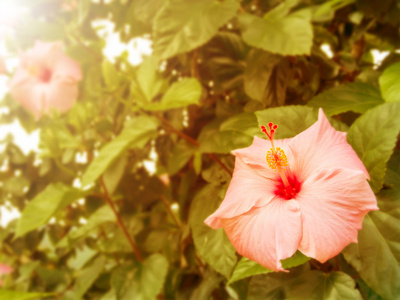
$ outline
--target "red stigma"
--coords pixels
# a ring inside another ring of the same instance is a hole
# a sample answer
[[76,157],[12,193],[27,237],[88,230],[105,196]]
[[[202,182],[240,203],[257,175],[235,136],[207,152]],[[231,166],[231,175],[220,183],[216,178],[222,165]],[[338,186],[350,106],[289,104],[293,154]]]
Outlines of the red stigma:
[[274,137],[275,132],[278,127],[278,125],[274,124],[272,122],[268,123],[269,129],[269,131],[268,132],[265,126],[261,126],[261,131],[265,133],[267,135],[268,139],[272,141]]

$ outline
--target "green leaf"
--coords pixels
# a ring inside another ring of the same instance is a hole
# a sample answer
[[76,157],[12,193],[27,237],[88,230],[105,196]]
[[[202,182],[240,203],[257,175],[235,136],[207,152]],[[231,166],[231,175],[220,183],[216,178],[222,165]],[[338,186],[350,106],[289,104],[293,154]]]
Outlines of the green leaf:
[[6,290],[0,289],[0,299],[9,300],[25,300],[32,299],[45,298],[56,295],[53,293],[37,293],[31,292],[33,293],[27,292],[18,291]]
[[51,183],[50,185],[27,204],[23,211],[21,216],[18,221],[16,232],[16,237],[22,236],[28,232],[35,229],[49,221],[51,217],[55,215],[59,211],[84,195],[81,191],[65,185],[61,183]]
[[239,3],[235,0],[226,0],[222,1],[210,0],[194,0],[189,2],[184,0],[179,0],[171,2],[167,2],[157,15],[154,21],[153,33],[154,35],[154,54],[161,59],[166,59],[181,53],[190,51],[202,45],[212,38],[217,32],[219,28],[229,20],[234,17],[239,7]]
[[139,67],[137,73],[137,83],[141,93],[135,96],[144,99],[143,103],[147,103],[152,101],[154,97],[158,94],[165,83],[161,77],[158,71],[158,61],[154,57],[150,56],[145,58]]
[[217,183],[224,183],[230,180],[231,179],[231,175],[223,168],[219,164],[215,162],[211,166],[204,170],[203,170],[201,174],[204,180],[210,183],[216,184]]
[[316,111],[311,108],[303,106],[287,106],[281,107],[268,109],[261,111],[255,113],[258,120],[258,128],[263,125],[266,126],[269,122],[273,122],[274,124],[278,124],[278,128],[275,135],[276,139],[281,139],[293,137],[301,132],[305,130],[317,121],[317,115]]
[[232,274],[232,275],[227,284],[232,284],[232,283],[242,279],[248,277],[260,274],[264,274],[272,272],[275,272],[272,270],[270,270],[249,259],[245,257],[242,257],[236,266]]
[[57,245],[59,247],[67,246],[67,240],[76,240],[81,238],[87,235],[91,231],[100,225],[107,222],[114,222],[116,217],[109,206],[105,205],[96,210],[89,218],[87,221],[87,223],[76,229],[70,231],[66,237],[60,241]]
[[301,279],[299,278],[303,283],[292,284],[287,290],[287,297],[294,300],[297,299],[301,300],[304,299],[328,299],[355,300],[357,299],[362,300],[362,297],[359,291],[355,287],[355,282],[350,276],[342,272],[337,272],[325,273],[317,271],[309,271],[303,275]]
[[[245,257],[242,258],[238,263],[235,268],[231,277],[228,282],[228,284],[232,284],[234,282],[250,276],[269,273],[274,271],[266,268],[251,260]],[[310,258],[302,254],[302,253],[298,251],[291,257],[281,261],[284,269],[294,267],[302,264],[308,261]]]
[[237,259],[235,253],[236,252],[222,228],[215,230],[204,224],[204,220],[217,209],[221,201],[220,192],[220,186],[209,184],[199,191],[193,200],[189,214],[189,223],[191,228],[195,246],[199,255],[203,259],[213,268],[218,272],[228,277],[229,277],[236,263]]
[[79,270],[90,260],[99,253],[97,251],[92,249],[85,245],[84,245],[82,249],[80,248],[76,249],[75,254],[75,255],[70,257],[68,260],[68,267],[75,270]]
[[253,99],[267,104],[263,101],[266,87],[273,73],[275,66],[279,63],[282,58],[282,56],[256,49],[252,49],[247,58],[247,64],[244,75],[244,86],[246,94]]
[[124,151],[130,147],[142,147],[153,135],[159,123],[155,119],[145,116],[140,116],[131,121],[116,138],[104,146],[88,167],[82,178],[82,186],[85,186],[91,183],[101,176],[106,170]]
[[108,60],[104,60],[101,66],[102,68],[103,77],[108,89],[112,89],[111,90],[117,87],[119,83],[119,78],[117,70],[116,70],[114,65],[109,61]]
[[332,15],[332,18],[335,11],[343,7],[351,4],[357,1],[355,0],[329,0],[319,6],[314,13],[315,17],[320,17],[324,15]]
[[220,126],[220,131],[237,131],[243,133],[252,137],[259,135],[261,136],[261,131],[258,125],[257,116],[253,113],[247,112],[245,113],[238,114],[230,118],[223,122]]
[[[253,137],[248,134],[249,132],[253,132],[254,127],[250,128],[246,130],[242,127],[246,126],[239,123],[242,116],[244,120],[250,124],[254,124],[254,120],[251,114],[241,114],[236,118],[226,120],[227,125],[221,124],[221,120],[215,120],[204,126],[198,138],[200,145],[199,149],[203,153],[228,153],[232,150],[249,146],[253,142]],[[238,130],[235,129],[235,124],[238,124]],[[241,128],[245,130],[245,133],[241,132]],[[219,128],[223,125],[223,129]]]
[[78,23],[81,24],[84,22],[88,14],[90,9],[90,5],[91,1],[89,0],[81,0],[83,1],[79,1],[78,18]]
[[141,266],[122,266],[113,273],[112,279],[111,283],[116,292],[118,299],[125,300],[156,300],[158,295],[162,290],[168,270],[168,261],[162,254],[153,254],[145,260]]
[[282,58],[277,65],[273,68],[272,73],[270,79],[267,84],[263,96],[263,102],[266,107],[274,107],[281,106],[285,104],[287,87],[292,78],[293,71],[291,69],[289,61],[287,58]]
[[400,220],[400,185],[395,189],[383,189],[376,195],[378,200],[378,206],[381,212],[384,212]]
[[190,297],[190,300],[204,300],[213,299],[212,296],[213,291],[215,290],[224,278],[223,276],[217,273],[211,269],[206,269],[204,274],[203,275],[203,279],[201,283],[193,290],[193,292]]
[[398,62],[385,69],[379,79],[379,83],[382,94],[385,101],[390,102],[400,102],[400,84],[399,80],[400,76],[400,62]]
[[28,192],[30,187],[30,183],[28,179],[22,176],[15,176],[7,179],[8,180],[3,181],[3,185],[2,188],[5,193],[10,193],[18,197],[20,197],[24,195]]
[[323,300],[327,299],[332,300],[340,299],[347,300],[362,299],[360,292],[355,287],[355,283],[350,276],[342,272],[337,272],[325,273],[318,271],[303,270],[305,268],[288,273],[272,273],[253,277],[250,282],[247,300],[268,299],[286,299],[299,300],[308,299]]
[[197,147],[196,147],[182,139],[175,146],[168,160],[168,172],[171,176],[172,175],[176,174],[180,169],[184,167],[195,152]]
[[349,129],[347,139],[359,156],[367,169],[371,178],[370,182],[372,189],[376,192],[381,189],[386,170],[386,165],[392,155],[395,144],[397,140],[397,136],[400,130],[400,103],[387,103],[370,110],[355,121]]
[[297,4],[298,0],[289,0],[282,3],[275,8],[265,14],[263,18],[246,13],[242,14],[238,17],[242,33],[243,40],[251,46],[265,50],[269,52],[284,55],[309,55],[311,51],[313,32],[310,20],[311,18],[311,12],[307,10],[299,10],[289,14],[290,9]]
[[124,174],[125,168],[127,164],[128,158],[126,155],[122,155],[108,167],[103,176],[104,182],[106,186],[107,190],[110,195],[112,195],[117,187]]
[[75,299],[81,299],[82,297],[86,292],[92,285],[94,282],[99,276],[103,269],[106,260],[104,256],[100,256],[94,260],[88,267],[80,271],[77,276],[75,284]]
[[400,186],[400,152],[399,150],[395,150],[393,154],[387,164],[387,170],[385,176],[385,181],[384,179],[385,184],[389,185],[393,187]]
[[165,278],[167,274],[168,268],[168,261],[163,255],[159,254],[153,254],[144,261],[141,272],[140,277],[140,290],[142,295],[142,299],[149,300],[156,299],[156,297],[161,291],[163,287]]
[[358,244],[351,244],[342,251],[346,260],[358,271],[362,279],[377,293],[386,299],[396,299],[400,293],[400,243],[399,239],[400,233],[400,219],[394,217],[382,211],[372,211],[364,218],[362,230],[358,234]]
[[252,142],[253,138],[240,132],[236,131],[226,131],[220,132],[217,128],[212,129],[208,128],[210,130],[204,130],[199,137],[200,147],[200,151],[203,153],[219,153],[226,154],[231,152],[232,150],[249,146]]
[[322,107],[326,115],[330,116],[349,111],[353,111],[359,113],[364,113],[368,110],[384,102],[378,89],[367,83],[356,82],[338,86],[330,89],[314,97],[308,104],[309,106],[318,108]]
[[287,85],[290,80],[291,71],[289,67],[289,63],[287,59],[279,55],[256,49],[253,49],[249,54],[247,61],[247,66],[245,70],[244,83],[246,94],[250,96],[253,99],[262,102],[264,107],[269,107],[280,106],[284,104],[286,96],[286,91]]
[[192,78],[186,78],[174,83],[173,83],[163,96],[160,102],[150,103],[143,106],[144,109],[153,111],[160,110],[165,110],[169,109],[185,107],[192,104],[199,104],[202,89],[200,83],[196,79]]

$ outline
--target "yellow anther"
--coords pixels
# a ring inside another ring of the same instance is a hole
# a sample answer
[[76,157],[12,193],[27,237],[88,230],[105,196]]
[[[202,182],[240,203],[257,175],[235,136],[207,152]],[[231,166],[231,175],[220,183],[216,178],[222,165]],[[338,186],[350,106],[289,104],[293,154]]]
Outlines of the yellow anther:
[[285,152],[280,147],[276,147],[276,149],[272,148],[267,152],[266,159],[269,166],[272,170],[279,172],[285,169],[288,165],[287,158]]
[[26,69],[27,69],[28,74],[33,77],[37,77],[39,74],[39,68],[35,65],[32,64],[28,65]]

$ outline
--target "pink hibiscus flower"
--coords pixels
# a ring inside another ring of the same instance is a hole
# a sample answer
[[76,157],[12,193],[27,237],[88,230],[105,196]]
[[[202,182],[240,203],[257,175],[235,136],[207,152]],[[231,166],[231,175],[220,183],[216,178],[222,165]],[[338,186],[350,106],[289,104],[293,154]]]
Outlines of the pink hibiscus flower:
[[78,95],[78,81],[81,80],[82,76],[79,64],[64,54],[61,43],[50,43],[36,42],[33,48],[29,50],[20,57],[21,63],[9,84],[11,95],[38,118],[44,113],[48,113],[51,108],[63,112],[69,110],[72,106]]
[[[13,268],[9,267],[9,266],[4,264],[0,264],[0,276],[4,274],[8,274],[12,272],[13,272]],[[0,287],[2,286],[2,282],[0,278]]]
[[352,242],[357,242],[357,235],[362,226],[363,218],[370,210],[378,210],[375,196],[368,183],[369,175],[361,161],[346,140],[346,133],[337,131],[332,127],[321,109],[319,113],[318,121],[309,128],[293,138],[280,140],[272,140],[277,126],[270,123],[270,130],[262,128],[270,140],[261,139],[255,136],[252,146],[232,151],[236,158],[233,177],[224,199],[218,210],[206,219],[205,223],[215,229],[223,227],[233,245],[241,255],[245,256],[272,270],[283,271],[281,260],[290,257],[298,250],[307,256],[324,262],[340,253],[345,246]]

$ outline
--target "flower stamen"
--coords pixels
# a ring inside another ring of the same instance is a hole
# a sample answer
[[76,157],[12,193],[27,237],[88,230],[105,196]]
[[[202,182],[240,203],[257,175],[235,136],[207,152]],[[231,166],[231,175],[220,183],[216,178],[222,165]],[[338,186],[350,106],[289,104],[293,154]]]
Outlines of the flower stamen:
[[287,158],[285,153],[284,150],[279,147],[275,148],[277,149],[269,148],[271,149],[267,152],[266,159],[268,164],[271,169],[279,172],[285,169],[288,165]]
[[270,141],[272,146],[267,153],[266,158],[268,165],[272,170],[278,172],[282,180],[287,198],[288,199],[292,198],[295,193],[294,189],[289,182],[286,176],[285,171],[288,166],[288,163],[286,155],[283,149],[279,147],[275,147],[273,141],[276,130],[279,126],[270,122],[268,125],[270,130],[268,132],[265,126],[261,126],[261,131],[265,133]]

